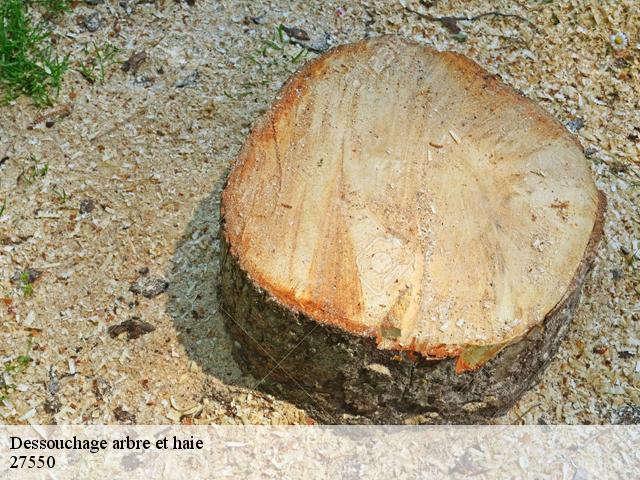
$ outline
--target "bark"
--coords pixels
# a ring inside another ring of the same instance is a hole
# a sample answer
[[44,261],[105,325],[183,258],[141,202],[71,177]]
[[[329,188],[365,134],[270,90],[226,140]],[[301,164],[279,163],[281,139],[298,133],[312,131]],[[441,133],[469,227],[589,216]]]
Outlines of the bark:
[[604,196],[600,193],[598,217],[581,265],[574,277],[570,294],[550,312],[542,324],[531,329],[523,339],[504,348],[491,360],[476,371],[456,373],[454,358],[432,360],[411,352],[378,349],[374,338],[353,335],[338,327],[319,323],[305,315],[294,312],[280,303],[249,279],[229,250],[223,234],[222,249],[220,296],[228,328],[235,340],[234,355],[241,367],[261,381],[258,388],[302,407],[319,422],[331,424],[354,423],[394,424],[399,423],[481,423],[508,410],[536,381],[555,355],[565,336],[581,294],[581,289],[591,269],[603,230]]

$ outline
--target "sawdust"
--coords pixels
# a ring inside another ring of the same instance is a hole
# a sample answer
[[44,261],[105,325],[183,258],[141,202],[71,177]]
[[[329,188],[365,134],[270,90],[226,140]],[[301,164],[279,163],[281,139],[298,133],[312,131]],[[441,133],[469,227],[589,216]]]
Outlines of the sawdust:
[[[463,52],[537,102],[576,132],[592,163],[597,184],[607,195],[609,204],[602,250],[565,344],[542,380],[498,423],[576,423],[639,422],[640,411],[640,281],[638,271],[638,155],[640,151],[640,22],[633,1],[505,2],[472,1],[404,2],[219,2],[199,0],[192,6],[174,2],[107,2],[94,7],[81,4],[55,26],[61,51],[76,52],[84,43],[109,41],[121,48],[120,60],[133,59],[130,69],[110,68],[104,83],[88,84],[77,71],[67,74],[58,104],[48,112],[35,109],[24,98],[0,110],[0,208],[7,201],[0,219],[0,357],[5,366],[0,383],[0,421],[7,423],[308,423],[313,421],[297,408],[249,389],[256,380],[243,377],[234,361],[216,300],[218,201],[224,175],[255,119],[265,110],[286,78],[317,50],[383,33],[397,33],[437,47]],[[153,326],[141,336],[109,335],[109,328],[133,319]],[[436,17],[473,17],[492,10],[528,18],[531,24],[514,17],[485,16],[469,21],[433,21],[410,10]],[[89,15],[98,10],[104,23],[95,33],[87,32],[74,18]],[[145,296],[131,287],[146,277],[169,282]],[[280,23],[297,30],[290,42],[280,42],[275,31]],[[609,37],[619,32],[625,33],[623,49]],[[42,273],[30,283],[28,271]]]

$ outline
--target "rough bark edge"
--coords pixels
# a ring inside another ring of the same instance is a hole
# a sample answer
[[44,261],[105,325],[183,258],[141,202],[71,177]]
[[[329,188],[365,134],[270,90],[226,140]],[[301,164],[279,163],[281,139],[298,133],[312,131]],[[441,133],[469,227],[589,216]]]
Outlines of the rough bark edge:
[[455,359],[429,359],[411,352],[378,349],[374,338],[356,336],[332,325],[319,323],[306,315],[291,310],[253,282],[234,256],[226,238],[224,216],[221,217],[221,266],[220,299],[230,333],[237,340],[233,352],[241,367],[260,380],[258,388],[287,400],[307,410],[314,418],[324,423],[482,423],[510,408],[525,391],[531,387],[553,358],[565,336],[581,294],[581,290],[595,259],[598,244],[602,236],[606,199],[599,190],[597,217],[581,263],[563,300],[548,313],[541,325],[535,326],[519,341],[505,347],[478,370],[456,374]]

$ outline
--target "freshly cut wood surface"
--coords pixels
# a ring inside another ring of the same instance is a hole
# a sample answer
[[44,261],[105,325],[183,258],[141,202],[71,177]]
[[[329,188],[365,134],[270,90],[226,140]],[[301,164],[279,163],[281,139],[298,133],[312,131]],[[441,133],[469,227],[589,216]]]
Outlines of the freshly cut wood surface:
[[252,282],[286,308],[355,335],[375,337],[378,349],[409,350],[430,358],[459,357],[455,368],[460,372],[479,367],[506,345],[520,339],[568,297],[583,281],[576,276],[594,231],[599,230],[604,203],[590,175],[589,166],[577,141],[556,121],[538,107],[459,54],[443,53],[394,37],[383,37],[336,49],[308,65],[290,81],[268,114],[258,123],[241,152],[223,194],[224,237],[231,254]]

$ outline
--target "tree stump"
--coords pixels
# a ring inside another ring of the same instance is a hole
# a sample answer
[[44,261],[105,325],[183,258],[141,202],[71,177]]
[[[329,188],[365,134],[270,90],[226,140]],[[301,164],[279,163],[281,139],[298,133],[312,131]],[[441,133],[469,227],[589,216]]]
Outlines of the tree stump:
[[222,228],[221,299],[240,364],[260,380],[259,387],[301,405],[320,421],[330,423],[481,422],[508,409],[533,382],[555,354],[566,331],[602,232],[605,198],[596,188],[580,143],[545,111],[460,54],[437,51],[396,37],[381,37],[336,48],[312,61],[290,79],[267,114],[257,123],[234,165],[222,195]]

